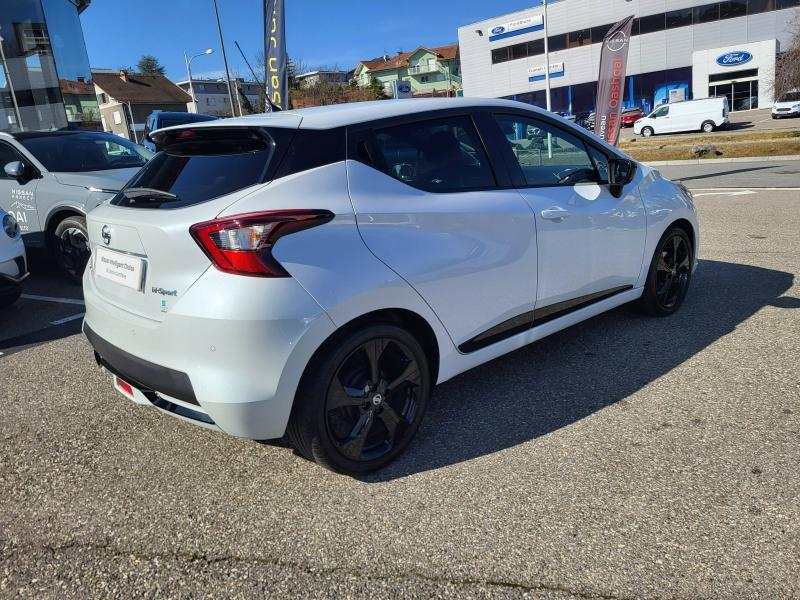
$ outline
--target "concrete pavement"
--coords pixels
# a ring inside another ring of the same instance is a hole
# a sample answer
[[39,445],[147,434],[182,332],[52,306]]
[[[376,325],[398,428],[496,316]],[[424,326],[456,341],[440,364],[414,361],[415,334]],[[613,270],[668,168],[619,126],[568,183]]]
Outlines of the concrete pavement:
[[798,284],[800,208],[795,191],[697,197],[702,229],[701,263],[685,306],[673,319],[649,319],[622,308],[485,365],[440,386],[418,437],[399,461],[366,482],[335,475],[301,459],[284,447],[238,440],[200,429],[132,404],[111,390],[109,377],[95,367],[88,344],[77,334],[0,357],[0,595],[42,598],[163,596],[294,597],[761,598],[800,597],[800,375],[800,288]]
[[698,165],[655,166],[665,177],[681,182],[689,188],[715,188],[719,187],[734,188],[796,188],[791,192],[786,192],[800,200],[800,156],[795,160],[782,160],[774,163],[766,162],[752,162],[718,163],[712,159]]

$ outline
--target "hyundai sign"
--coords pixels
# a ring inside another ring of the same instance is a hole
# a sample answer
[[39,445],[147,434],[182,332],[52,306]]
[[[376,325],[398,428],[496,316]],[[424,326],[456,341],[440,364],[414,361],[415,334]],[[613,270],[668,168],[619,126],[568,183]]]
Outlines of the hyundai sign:
[[724,67],[735,67],[747,63],[752,60],[753,56],[750,52],[744,51],[731,51],[719,56],[716,60],[717,64]]

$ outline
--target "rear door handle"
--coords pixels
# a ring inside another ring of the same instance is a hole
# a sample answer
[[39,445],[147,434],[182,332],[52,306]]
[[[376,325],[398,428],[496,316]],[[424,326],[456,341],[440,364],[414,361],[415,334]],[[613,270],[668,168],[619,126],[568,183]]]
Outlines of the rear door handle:
[[545,209],[541,211],[541,217],[547,220],[560,221],[567,217],[568,217],[572,214],[568,211],[559,207],[552,207],[554,208]]

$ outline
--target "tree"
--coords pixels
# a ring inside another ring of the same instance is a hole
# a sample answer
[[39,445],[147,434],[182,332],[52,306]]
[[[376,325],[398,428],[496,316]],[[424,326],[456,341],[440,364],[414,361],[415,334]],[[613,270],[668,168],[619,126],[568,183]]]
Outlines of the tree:
[[157,58],[151,55],[143,55],[139,60],[137,64],[137,73],[145,75],[165,75],[165,67],[160,64]]
[[384,86],[377,80],[374,76],[370,81],[370,85],[369,87],[370,91],[376,100],[386,99],[387,97]]
[[775,81],[773,89],[773,93],[776,100],[782,95],[787,92],[800,89],[800,15],[797,15],[789,26],[790,36],[790,40],[786,50],[776,57],[776,64]]

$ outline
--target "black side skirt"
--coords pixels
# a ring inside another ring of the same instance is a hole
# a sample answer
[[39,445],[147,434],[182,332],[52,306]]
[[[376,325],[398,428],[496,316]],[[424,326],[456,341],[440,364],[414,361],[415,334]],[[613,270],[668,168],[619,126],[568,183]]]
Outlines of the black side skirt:
[[461,344],[458,348],[462,353],[470,353],[537,326],[606,299],[633,288],[631,284],[582,296],[543,307],[516,316],[497,325]]

